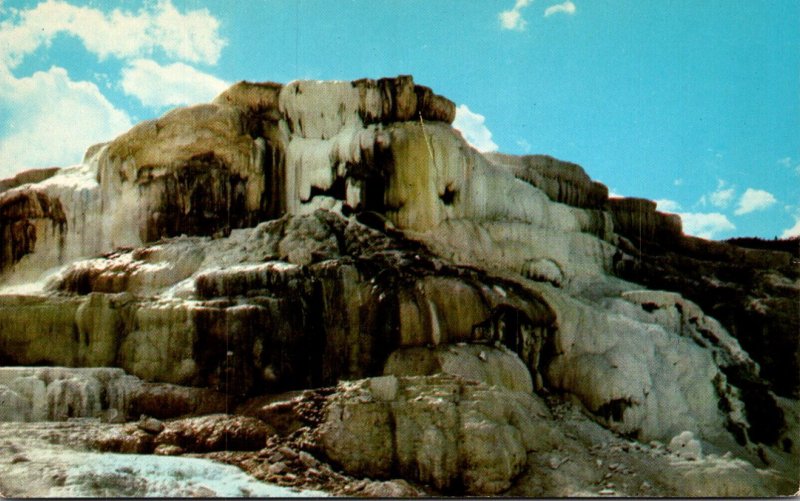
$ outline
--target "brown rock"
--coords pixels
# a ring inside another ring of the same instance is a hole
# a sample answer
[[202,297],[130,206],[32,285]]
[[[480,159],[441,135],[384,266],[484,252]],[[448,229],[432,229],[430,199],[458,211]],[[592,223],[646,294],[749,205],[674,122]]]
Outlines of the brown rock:
[[310,469],[312,469],[320,463],[312,455],[305,451],[300,451],[298,458],[303,465]]
[[59,167],[52,167],[48,168],[27,170],[17,174],[11,178],[0,180],[0,192],[9,190],[25,184],[38,183],[51,177],[61,170]]
[[616,233],[628,237],[641,238],[650,241],[658,241],[665,245],[674,245],[680,240],[682,233],[682,223],[679,216],[656,211],[656,203],[650,200],[635,198],[615,198],[609,200],[610,207],[614,222],[614,229]]
[[154,448],[156,449],[152,452],[156,455],[173,456],[182,455],[185,451],[180,447],[175,445],[161,444]]
[[268,472],[273,475],[280,475],[287,471],[288,471],[288,466],[282,462],[278,462],[273,464],[268,468]]
[[135,424],[113,429],[99,434],[92,442],[92,446],[96,449],[102,452],[111,452],[128,453],[147,454],[153,452],[153,435],[140,429]]
[[155,439],[155,445],[176,445],[188,452],[207,452],[229,450],[259,450],[264,447],[270,430],[264,423],[254,418],[217,414],[213,415],[178,420],[167,423],[165,429]]
[[303,421],[299,413],[295,402],[289,401],[284,401],[265,405],[255,412],[257,417],[274,428],[278,434],[286,436],[303,426]]
[[227,397],[223,394],[209,389],[184,386],[162,383],[145,383],[137,393],[132,397],[130,413],[134,415],[143,414],[159,419],[167,419],[192,414],[206,414],[222,412],[226,409]]
[[577,207],[591,209],[603,209],[608,201],[608,190],[606,186],[591,179],[579,165],[569,162],[562,161],[546,155],[532,155],[518,156],[495,153],[490,153],[483,155],[494,163],[509,168],[516,177],[544,191],[551,200]]
[[359,494],[367,497],[386,498],[403,498],[424,496],[426,494],[403,479],[394,479],[387,481],[370,481],[363,485]]
[[32,253],[36,249],[37,241],[45,237],[44,232],[57,235],[62,246],[67,226],[66,216],[59,200],[52,198],[45,193],[24,187],[10,190],[0,193],[0,272],[16,263],[26,255]]
[[163,422],[157,419],[149,417],[142,415],[142,416],[137,424],[138,428],[142,430],[152,434],[157,434],[161,432],[165,427]]

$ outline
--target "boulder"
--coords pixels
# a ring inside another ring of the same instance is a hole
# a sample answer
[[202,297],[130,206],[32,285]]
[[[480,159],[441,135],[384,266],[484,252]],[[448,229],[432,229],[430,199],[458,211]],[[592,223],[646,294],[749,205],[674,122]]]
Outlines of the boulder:
[[667,447],[671,452],[680,457],[687,460],[700,460],[703,456],[701,443],[695,439],[693,433],[689,431],[684,431],[671,439]]
[[213,414],[200,417],[181,419],[165,423],[165,428],[154,439],[154,446],[177,446],[187,452],[208,452],[226,450],[259,450],[265,447],[267,438],[271,433],[270,428],[258,419],[240,416],[235,416],[223,414]]
[[142,430],[152,434],[157,434],[161,432],[164,428],[164,423],[160,420],[142,415],[142,416],[137,424],[138,428]]
[[369,379],[340,384],[328,401],[324,420],[318,431],[322,449],[329,459],[338,464],[350,474],[375,478],[391,478],[396,475],[430,485],[443,492],[483,495],[500,493],[509,488],[513,479],[525,469],[528,451],[554,444],[558,441],[558,433],[544,420],[549,414],[543,403],[530,394],[468,381],[452,376],[434,376]]

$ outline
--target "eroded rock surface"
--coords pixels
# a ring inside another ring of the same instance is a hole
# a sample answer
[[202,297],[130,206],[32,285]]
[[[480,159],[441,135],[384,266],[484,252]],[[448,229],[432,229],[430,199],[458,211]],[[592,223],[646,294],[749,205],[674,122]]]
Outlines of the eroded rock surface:
[[397,474],[433,486],[439,491],[456,492],[462,489],[469,494],[495,494],[506,490],[525,467],[528,451],[553,447],[559,440],[558,434],[544,419],[548,414],[547,408],[529,393],[505,390],[448,376],[404,377],[387,376],[358,382],[342,384],[327,405],[325,419],[319,431],[322,448],[330,459],[352,474],[374,478],[389,478]]
[[[381,482],[353,484],[343,493],[411,493],[427,482],[435,492],[502,493],[527,484],[530,492],[572,495],[598,480],[578,443],[570,441],[571,462],[548,437],[561,433],[538,394],[574,400],[603,427],[644,442],[692,435],[704,452],[682,459],[703,465],[687,485],[701,485],[714,471],[739,472],[746,482],[729,490],[677,489],[678,482],[623,492],[641,494],[653,487],[686,494],[763,492],[763,474],[705,452],[734,444],[748,460],[781,463],[796,461],[798,362],[798,266],[791,253],[742,247],[684,236],[679,217],[658,212],[653,201],[608,198],[608,190],[576,165],[543,156],[481,155],[451,127],[455,104],[406,77],[348,82],[237,83],[209,104],[177,109],[137,126],[112,141],[89,148],[81,165],[26,173],[0,183],[0,364],[22,366],[62,366],[0,370],[0,419],[22,421],[99,417],[106,421],[227,413],[238,406],[250,417],[208,417],[156,427],[131,425],[107,441],[107,449],[173,455],[202,450],[291,485],[324,478],[328,486],[339,474],[299,475],[299,455],[262,462],[218,450],[235,429],[249,429],[239,447],[288,440],[308,453],[325,454],[353,475],[381,477]],[[260,404],[267,394],[338,385],[337,392]],[[535,487],[523,480],[536,473],[545,479]],[[571,471],[581,482],[566,481]]]

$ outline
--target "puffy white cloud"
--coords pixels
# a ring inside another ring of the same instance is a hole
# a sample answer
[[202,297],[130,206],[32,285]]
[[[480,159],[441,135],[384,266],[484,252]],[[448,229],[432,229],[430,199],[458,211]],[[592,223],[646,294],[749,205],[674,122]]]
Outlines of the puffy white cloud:
[[734,213],[736,215],[742,215],[756,211],[763,210],[773,205],[777,202],[776,198],[770,193],[763,190],[748,188],[740,199],[737,208]]
[[0,113],[8,117],[2,129],[0,140],[0,178],[4,178],[26,168],[50,166],[63,166],[79,163],[86,148],[92,144],[109,140],[132,126],[127,114],[113,106],[93,83],[72,81],[65,69],[53,66],[46,72],[37,72],[28,77],[18,79],[0,68]]
[[499,146],[492,141],[492,133],[485,125],[485,116],[472,112],[466,105],[462,104],[457,107],[453,127],[461,132],[468,143],[480,152],[489,152],[496,151]]
[[544,17],[548,17],[554,14],[563,13],[569,15],[574,15],[576,11],[576,6],[571,0],[567,0],[560,4],[553,5],[547,8],[544,13]]
[[712,192],[709,196],[710,203],[716,207],[726,209],[729,206],[735,195],[735,188],[731,187],[727,187],[727,183],[723,180],[718,180],[718,183],[716,191]]
[[175,63],[163,66],[151,60],[145,59],[139,59],[130,63],[122,72],[122,79],[121,84],[125,93],[137,97],[144,105],[156,108],[169,106],[195,104],[209,101],[228,87],[228,83],[211,75],[183,63]]
[[735,226],[725,215],[716,212],[712,213],[683,213],[678,213],[682,220],[684,233],[707,239],[712,239],[725,232],[735,230]]
[[12,68],[17,66],[25,56],[42,46],[47,46],[59,34],[63,33],[79,38],[87,49],[102,59],[112,56],[125,59],[150,55],[157,49],[161,49],[167,57],[191,62],[216,63],[226,42],[218,35],[219,22],[206,8],[180,13],[169,0],[161,0],[156,4],[148,4],[136,13],[116,9],[109,13],[90,7],[79,7],[60,0],[48,0],[31,9],[16,11],[11,18],[0,23],[0,63]]
[[521,11],[532,3],[533,0],[516,0],[514,7],[511,10],[503,11],[498,15],[502,28],[509,30],[523,31],[527,25],[527,21],[522,16]]
[[621,194],[616,191],[617,190],[613,188],[609,190],[609,198],[625,198],[625,195]]
[[[0,25],[0,115],[4,119],[0,126],[0,178],[26,168],[79,163],[86,147],[94,143],[108,140],[131,127],[131,121],[127,113],[115,107],[102,93],[95,83],[73,81],[64,68],[54,66],[49,70],[23,76],[12,73],[26,57],[41,48],[48,48],[57,36],[74,36],[101,61],[113,57],[128,62],[121,82],[124,91],[139,98],[144,104],[156,107],[208,100],[227,86],[221,80],[181,63],[162,66],[143,58],[153,54],[175,61],[215,64],[225,43],[219,33],[219,21],[206,9],[177,9],[170,0],[148,1],[139,10],[107,9],[89,6],[77,6],[63,0],[47,0],[31,8],[5,9]],[[95,72],[96,81],[108,89],[114,84],[114,77]]]
[[677,202],[669,199],[660,199],[655,201],[657,205],[657,210],[664,212],[675,213],[681,209],[681,205]]

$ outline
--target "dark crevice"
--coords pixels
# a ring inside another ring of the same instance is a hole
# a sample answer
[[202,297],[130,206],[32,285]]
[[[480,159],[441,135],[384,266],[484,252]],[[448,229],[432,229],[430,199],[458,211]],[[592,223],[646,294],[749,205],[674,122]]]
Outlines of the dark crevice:
[[449,206],[453,204],[457,195],[457,191],[450,186],[452,185],[447,185],[444,192],[439,196],[440,199],[444,204]]
[[721,367],[729,383],[740,389],[740,398],[744,405],[748,424],[747,435],[751,441],[768,444],[775,444],[778,440],[786,425],[784,414],[771,392],[768,383],[757,379],[743,368],[738,366]]
[[340,176],[335,178],[332,184],[328,189],[324,189],[317,186],[311,186],[309,198],[305,199],[301,199],[301,203],[307,203],[315,197],[318,196],[327,196],[339,200],[346,201],[346,179]]
[[651,313],[659,309],[659,305],[655,303],[651,303],[647,302],[649,303],[642,303],[641,306],[643,310],[649,313]]
[[618,422],[618,423],[623,421],[625,411],[634,405],[634,402],[629,398],[620,398],[618,399],[613,399],[603,404],[596,410],[596,414],[608,421]]

